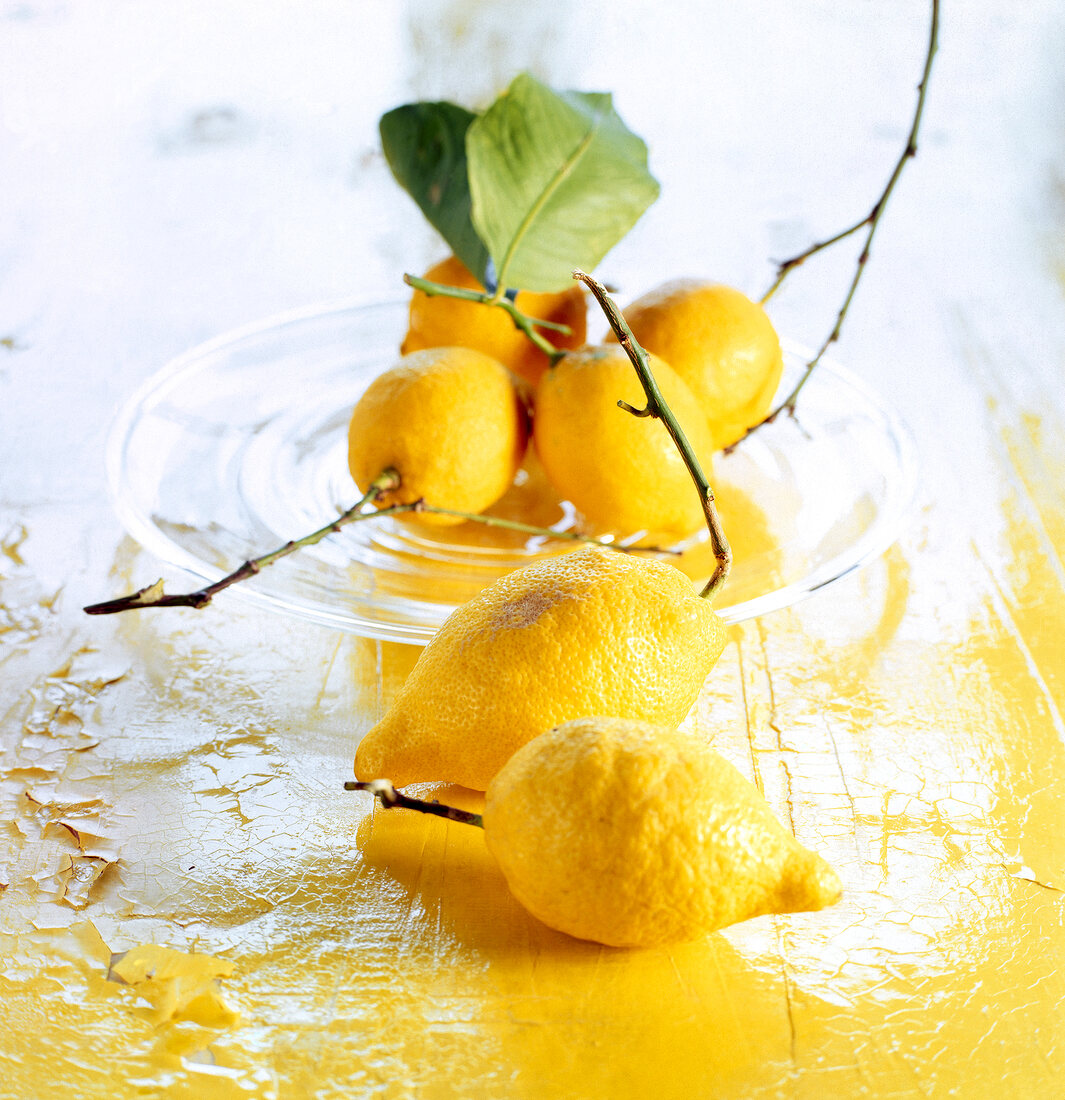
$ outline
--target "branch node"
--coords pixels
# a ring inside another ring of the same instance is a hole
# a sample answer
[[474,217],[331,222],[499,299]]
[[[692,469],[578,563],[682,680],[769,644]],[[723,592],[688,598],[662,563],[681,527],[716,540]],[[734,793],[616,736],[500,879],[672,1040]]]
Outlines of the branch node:
[[638,409],[622,399],[617,400],[617,406],[638,418],[655,417],[656,415],[649,405],[642,409]]
[[779,412],[786,408],[793,417],[797,398],[829,346],[836,341],[870,257],[872,243],[882,216],[907,161],[916,155],[928,84],[938,46],[940,0],[931,0],[931,15],[928,45],[910,129],[906,142],[883,191],[868,214],[860,221],[830,237],[811,246],[795,256],[778,264],[777,276],[760,301],[764,305],[780,287],[791,270],[809,258],[867,227],[866,235],[850,284],[838,313],[834,329],[811,360],[806,365],[803,375],[779,407],[747,430],[746,438],[766,424],[771,423]]
[[684,433],[661,393],[650,366],[649,356],[636,340],[623,315],[601,284],[583,271],[575,270],[572,275],[588,287],[604,312],[612,330],[631,361],[645,394],[647,405],[643,413],[620,400],[619,406],[637,416],[651,415],[662,421],[675,445],[699,493],[715,559],[715,569],[700,595],[711,599],[728,578],[732,561],[732,553],[715,506],[713,493],[700,463]]

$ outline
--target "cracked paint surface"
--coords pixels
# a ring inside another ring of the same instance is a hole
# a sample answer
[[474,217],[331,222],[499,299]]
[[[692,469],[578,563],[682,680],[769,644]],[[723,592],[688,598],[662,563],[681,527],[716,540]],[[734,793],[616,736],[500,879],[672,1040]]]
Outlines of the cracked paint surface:
[[[179,618],[146,616],[73,629],[96,637],[15,698],[4,724],[19,735],[0,782],[11,813],[3,863],[4,1050],[29,1028],[43,1041],[8,1061],[9,1081],[28,1087],[48,1066],[91,1096],[112,1094],[100,1051],[137,1085],[193,1095],[309,1095],[334,1084],[337,1092],[450,1095],[456,1081],[484,1096],[698,1095],[709,1079],[720,1096],[962,1094],[984,1075],[1023,1083],[1029,1095],[1050,1095],[1062,1065],[1062,809],[1065,756],[1051,684],[1059,656],[995,602],[1053,601],[1052,574],[1018,566],[1038,533],[1017,523],[1010,531],[1015,563],[999,567],[1002,592],[955,625],[956,642],[924,637],[934,617],[911,606],[926,563],[900,549],[849,583],[847,598],[876,611],[851,625],[844,647],[828,600],[739,627],[687,724],[750,775],[801,840],[829,856],[846,884],[843,902],[824,913],[761,918],[675,950],[626,952],[578,942],[539,926],[508,894],[477,830],[404,812],[380,812],[342,788],[355,745],[409,670],[412,651],[288,623],[280,639],[268,618],[234,604]],[[136,997],[114,985],[139,952],[207,962],[187,976],[192,988]],[[479,795],[434,789],[441,797],[476,809]]]

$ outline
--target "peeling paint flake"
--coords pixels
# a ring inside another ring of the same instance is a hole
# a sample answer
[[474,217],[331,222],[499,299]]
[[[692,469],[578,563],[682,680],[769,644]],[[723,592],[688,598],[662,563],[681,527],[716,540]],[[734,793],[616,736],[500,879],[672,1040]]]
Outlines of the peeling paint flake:
[[42,824],[42,828],[46,828],[48,823],[58,821],[63,817],[76,818],[96,818],[100,810],[109,804],[103,797],[97,795],[78,798],[69,796],[65,797],[58,789],[48,794],[26,790],[23,794],[31,814]]
[[92,900],[92,891],[114,861],[95,856],[73,856],[68,854],[63,857],[57,876],[60,886],[58,900],[76,910],[84,910]]
[[56,825],[67,832],[74,840],[83,854],[87,857],[101,859],[112,863],[118,861],[118,843],[107,838],[76,827],[67,820],[57,820]]
[[24,567],[26,563],[20,553],[20,549],[28,536],[28,528],[22,523],[12,527],[0,538],[0,553],[19,567]]
[[125,678],[130,672],[129,662],[112,654],[105,653],[92,647],[82,647],[74,652],[65,668],[65,678],[68,682],[75,683],[93,695],[99,694],[104,688]]
[[239,1015],[222,999],[219,979],[232,976],[235,964],[227,960],[199,954],[189,954],[163,946],[146,944],[114,956],[107,977],[132,987],[151,1007],[146,1016],[155,1027],[170,1022],[191,1021],[205,1027],[218,1028],[232,1027],[239,1019]]

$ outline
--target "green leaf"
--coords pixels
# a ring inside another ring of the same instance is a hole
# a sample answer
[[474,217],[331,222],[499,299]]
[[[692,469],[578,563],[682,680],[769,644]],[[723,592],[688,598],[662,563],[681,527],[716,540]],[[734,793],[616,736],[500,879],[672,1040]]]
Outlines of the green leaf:
[[388,112],[381,118],[379,126],[385,157],[396,180],[410,194],[430,223],[443,237],[454,253],[478,279],[484,282],[488,254],[472,223],[465,140],[468,128],[477,115],[459,106],[446,102],[420,102],[402,106]]
[[608,94],[554,91],[525,73],[482,115],[469,124],[466,141],[473,224],[490,252],[500,285],[538,291],[555,291],[570,285],[573,267],[590,271],[628,231],[658,195],[659,186],[647,169],[647,146],[622,123]]

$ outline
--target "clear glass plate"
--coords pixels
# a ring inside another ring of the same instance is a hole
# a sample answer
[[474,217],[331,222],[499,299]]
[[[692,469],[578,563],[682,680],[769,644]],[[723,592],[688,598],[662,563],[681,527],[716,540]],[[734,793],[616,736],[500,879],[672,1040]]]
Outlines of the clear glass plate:
[[[371,379],[394,362],[406,323],[406,305],[346,302],[291,314],[220,337],[184,354],[147,382],[120,412],[108,442],[108,473],[117,513],[131,534],[159,558],[209,582],[248,560],[316,529],[353,504],[358,495],[346,467],[346,431],[351,409]],[[825,361],[802,393],[799,419],[781,418],[715,461],[712,479],[735,555],[733,573],[716,607],[732,623],[793,604],[878,556],[893,542],[910,507],[916,480],[916,450],[908,430],[895,413],[853,376]],[[376,518],[357,523],[279,562],[226,592],[321,624],[385,640],[424,644],[453,609],[500,575],[543,555],[571,549],[575,544],[469,524],[433,529],[409,519]],[[533,459],[493,512],[559,530],[578,529],[582,519],[567,502],[556,500]],[[705,536],[698,536],[671,559],[698,582],[710,574],[712,562]],[[805,360],[795,348],[787,350],[784,386],[793,381]]]

